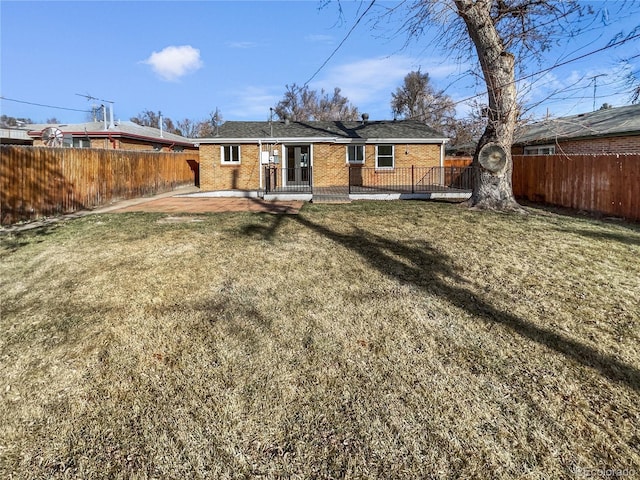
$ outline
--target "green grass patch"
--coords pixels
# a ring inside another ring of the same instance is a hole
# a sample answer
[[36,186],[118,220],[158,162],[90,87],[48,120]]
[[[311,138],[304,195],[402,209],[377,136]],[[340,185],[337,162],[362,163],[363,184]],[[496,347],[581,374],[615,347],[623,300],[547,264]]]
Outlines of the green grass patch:
[[636,225],[562,216],[534,209],[526,216],[470,211],[452,204],[408,202],[358,202],[347,205],[306,205],[298,216],[236,213],[176,217],[160,214],[105,214],[64,221],[48,228],[0,237],[0,477],[13,478],[568,478],[604,469],[640,473],[640,305],[640,228]]

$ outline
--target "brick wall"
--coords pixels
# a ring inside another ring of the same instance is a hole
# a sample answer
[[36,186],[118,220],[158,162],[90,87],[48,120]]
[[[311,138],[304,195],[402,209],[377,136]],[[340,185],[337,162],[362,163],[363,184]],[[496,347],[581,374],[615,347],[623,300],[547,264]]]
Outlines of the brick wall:
[[346,162],[346,146],[333,144],[315,144],[313,148],[313,182],[314,186],[322,187],[348,184],[348,170]]
[[[635,154],[640,153],[640,136],[634,135],[615,137],[560,141],[556,145],[556,154],[565,154],[569,155],[578,154],[582,155],[605,154]],[[520,155],[524,154],[524,147],[519,145],[512,148],[512,155]],[[554,142],[550,142],[547,144],[554,144]]]
[[[200,188],[205,191],[238,189],[243,190],[257,190],[260,185],[260,175],[258,166],[259,158],[258,145],[241,145],[241,163],[237,165],[222,165],[220,160],[221,152],[220,145],[212,144],[200,144]],[[313,145],[312,151],[313,161],[313,185],[319,187],[343,185],[348,185],[348,169],[345,144],[336,144],[322,143]],[[411,167],[413,165],[427,167],[440,165],[440,145],[417,144],[397,144],[394,148],[395,168]],[[365,145],[365,162],[364,167],[375,167],[376,145]],[[280,167],[285,167],[284,147],[279,145],[281,160]]]
[[[440,165],[440,145],[418,144],[396,144],[394,150],[395,166],[399,168],[403,167],[420,166],[432,167]],[[375,166],[375,149],[374,147],[373,160],[369,166]]]
[[259,179],[258,156],[259,154],[258,145],[241,145],[241,155],[239,164],[221,164],[221,150],[220,145],[214,144],[200,144],[200,188],[205,191],[226,190],[255,190],[259,188]]
[[631,153],[640,153],[640,136],[623,136],[621,137],[600,138],[585,140],[578,140],[559,142],[556,153],[575,154],[608,154]]

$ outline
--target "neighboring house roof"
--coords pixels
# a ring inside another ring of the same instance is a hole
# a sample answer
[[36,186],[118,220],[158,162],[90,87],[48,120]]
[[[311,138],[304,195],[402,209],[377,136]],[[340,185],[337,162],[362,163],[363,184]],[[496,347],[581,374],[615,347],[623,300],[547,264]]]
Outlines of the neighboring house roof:
[[0,144],[16,144],[29,145],[33,143],[33,139],[28,135],[27,130],[20,128],[0,128]]
[[105,122],[90,122],[75,124],[34,124],[28,125],[30,136],[39,138],[44,130],[50,127],[54,127],[66,134],[87,136],[91,138],[116,137],[121,137],[138,140],[148,141],[156,143],[171,144],[194,147],[195,141],[184,137],[166,132],[162,132],[157,128],[142,126],[129,121],[115,123],[114,127],[105,129]]
[[443,144],[447,139],[443,134],[420,122],[411,120],[400,121],[307,121],[303,122],[293,121],[261,121],[228,121],[221,125],[217,137],[198,139],[200,143],[241,142],[258,141],[289,141],[330,142],[339,143],[362,142],[397,141],[412,143],[429,141]]
[[628,135],[640,135],[640,105],[631,105],[623,107],[605,109],[577,115],[546,120],[523,126],[520,132],[516,134],[515,144],[527,144],[565,140]]

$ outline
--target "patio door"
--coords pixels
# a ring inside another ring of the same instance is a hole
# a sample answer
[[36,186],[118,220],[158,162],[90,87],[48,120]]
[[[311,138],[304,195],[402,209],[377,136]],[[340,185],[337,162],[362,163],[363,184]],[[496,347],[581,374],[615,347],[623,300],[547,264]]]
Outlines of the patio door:
[[311,177],[311,149],[310,145],[296,145],[286,147],[287,154],[286,155],[285,177],[287,186],[309,186]]

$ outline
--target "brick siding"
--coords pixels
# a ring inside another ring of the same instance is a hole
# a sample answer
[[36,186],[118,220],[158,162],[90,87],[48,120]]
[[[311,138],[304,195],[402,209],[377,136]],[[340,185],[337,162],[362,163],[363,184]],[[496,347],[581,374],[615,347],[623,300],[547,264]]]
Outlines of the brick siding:
[[[259,156],[258,145],[241,144],[241,162],[237,165],[221,165],[221,149],[219,144],[200,144],[200,186],[203,191],[234,190],[256,190],[260,187]],[[313,166],[313,185],[319,187],[348,185],[348,169],[346,153],[347,144],[315,143],[312,148]],[[409,167],[413,165],[420,166],[440,166],[440,144],[395,144],[394,149],[395,168]],[[376,146],[368,143],[365,147],[365,162],[364,167],[375,167]],[[283,145],[278,145],[281,157],[281,167],[286,166]],[[263,150],[268,147],[263,144]]]
[[[640,136],[634,135],[602,138],[594,138],[573,140],[559,141],[555,143],[556,147],[556,154],[565,154],[569,155],[578,154],[586,155],[603,154],[635,154],[640,153]],[[513,147],[512,154],[516,155],[520,155],[524,154],[524,148],[521,144]],[[553,145],[555,142],[549,142],[539,145]]]
[[251,145],[245,144],[241,145],[240,154],[240,164],[221,164],[221,150],[220,145],[214,144],[200,144],[200,185],[201,189],[206,191],[217,190],[255,190],[259,188],[259,178],[260,173],[258,167],[258,145]]

